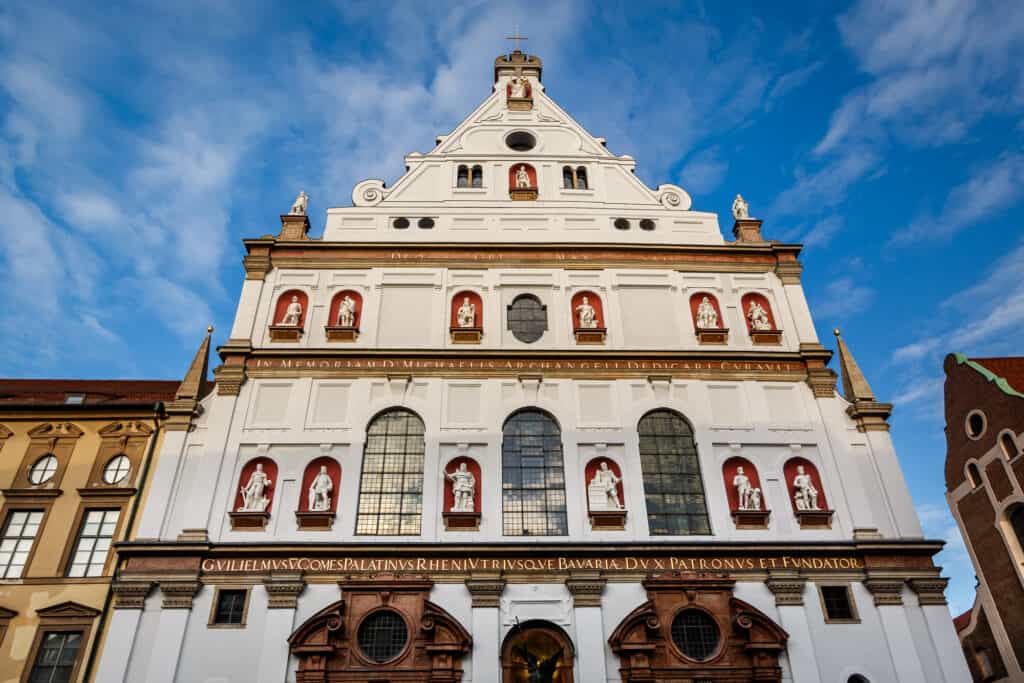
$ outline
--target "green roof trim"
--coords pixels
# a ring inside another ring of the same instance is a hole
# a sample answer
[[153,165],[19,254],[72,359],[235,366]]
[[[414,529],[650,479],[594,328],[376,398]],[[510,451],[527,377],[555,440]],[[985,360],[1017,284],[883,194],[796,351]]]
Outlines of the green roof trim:
[[953,353],[954,357],[958,365],[962,365],[966,364],[984,377],[990,382],[994,383],[1002,392],[1008,395],[1020,398],[1024,398],[1024,394],[1018,392],[1012,388],[1004,378],[992,372],[980,364],[969,359],[965,354],[959,353]]

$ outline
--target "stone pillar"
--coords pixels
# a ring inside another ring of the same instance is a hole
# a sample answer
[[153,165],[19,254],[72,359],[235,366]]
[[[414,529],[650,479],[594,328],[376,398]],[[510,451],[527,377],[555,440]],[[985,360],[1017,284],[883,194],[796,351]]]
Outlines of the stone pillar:
[[603,682],[607,680],[606,651],[601,603],[606,580],[597,573],[572,574],[566,581],[566,586],[573,597],[575,625],[578,651],[584,656],[578,657],[576,670],[580,681]]
[[[175,501],[173,493],[176,486],[181,484],[179,477],[186,439],[189,432],[182,430],[166,430],[163,435],[163,440],[158,452],[154,456],[152,464],[154,468],[148,487],[148,501]],[[137,532],[134,538],[174,538],[180,530],[165,528],[166,521],[172,510],[172,505],[165,504],[142,505]]]
[[896,683],[926,683],[923,667],[914,640],[909,621],[906,614],[902,596],[905,580],[897,577],[874,577],[870,575],[862,582],[873,595],[897,677]]
[[947,578],[912,579],[909,583],[912,590],[917,594],[920,607],[923,613],[928,630],[938,655],[938,663],[946,683],[954,683],[961,680],[966,681],[971,678],[961,644],[953,626],[944,592],[949,579]]
[[500,597],[507,582],[498,574],[475,574],[464,581],[471,595],[472,615],[471,633],[473,638],[473,651],[471,657],[471,670],[469,678],[476,683],[485,683],[501,680],[501,662]]
[[774,595],[782,626],[790,635],[787,645],[787,653],[793,680],[802,683],[821,683],[811,632],[805,613],[803,596],[806,579],[793,572],[772,572],[765,583]]
[[294,629],[294,616],[296,611],[298,598],[306,586],[300,574],[274,575],[264,581],[264,586],[267,596],[267,611],[259,662],[259,683],[279,683],[286,680],[289,655],[287,639]]
[[173,683],[176,675],[193,599],[200,586],[198,580],[160,583],[160,588],[163,598],[157,629],[152,645],[147,673],[145,679],[149,683]]
[[144,607],[145,600],[153,585],[149,582],[114,582],[110,589],[114,597],[110,622],[105,634],[102,655],[93,683],[125,683],[132,650]]

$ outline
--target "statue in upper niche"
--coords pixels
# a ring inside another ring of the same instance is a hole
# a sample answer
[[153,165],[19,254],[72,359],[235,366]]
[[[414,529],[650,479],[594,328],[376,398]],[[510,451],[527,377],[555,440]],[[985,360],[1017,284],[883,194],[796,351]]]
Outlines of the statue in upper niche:
[[292,206],[289,212],[290,215],[306,215],[308,203],[308,195],[303,191],[300,192]]
[[476,320],[476,308],[468,296],[465,296],[463,302],[457,311],[457,323],[460,328],[474,328]]
[[738,510],[748,510],[759,511],[761,508],[761,490],[752,486],[750,479],[745,475],[743,467],[738,466],[733,480],[733,484],[738,494]]
[[719,328],[718,315],[714,307],[710,302],[709,297],[704,296],[697,308],[697,325],[699,329],[714,329]]
[[525,165],[520,165],[515,173],[516,189],[527,189],[531,188],[529,175]]
[[452,489],[454,501],[450,512],[473,512],[476,478],[468,469],[466,462],[462,462],[454,472],[444,474],[445,478],[452,482]]
[[747,312],[747,317],[753,330],[757,330],[762,331],[771,329],[771,324],[766,311],[757,301],[752,301]]
[[589,304],[588,297],[583,296],[581,302],[576,308],[579,328],[584,329],[594,329],[598,327],[597,315],[594,307]]
[[331,507],[331,494],[333,490],[333,482],[330,476],[327,472],[327,466],[321,465],[319,473],[312,482],[308,491],[308,507],[310,511],[329,511]]
[[621,510],[623,506],[618,496],[618,484],[623,480],[611,470],[607,461],[602,461],[588,485],[589,506],[591,511]]
[[522,99],[527,97],[526,82],[524,78],[520,76],[518,76],[511,79],[509,93],[509,97],[513,98]]
[[737,194],[732,205],[732,212],[735,219],[749,219],[749,207],[747,201],[739,194]]
[[343,327],[354,327],[356,302],[351,296],[345,295],[339,305],[337,324]]
[[797,466],[797,474],[794,478],[793,483],[794,491],[794,499],[797,510],[819,510],[818,497],[819,493],[813,484],[812,477],[806,473],[803,465]]
[[256,467],[246,485],[240,489],[243,501],[240,511],[245,512],[265,512],[271,500],[266,496],[266,492],[273,483],[266,474],[261,463],[257,463]]
[[279,324],[283,326],[299,326],[301,321],[302,311],[302,306],[297,295],[293,295],[286,309],[283,317]]

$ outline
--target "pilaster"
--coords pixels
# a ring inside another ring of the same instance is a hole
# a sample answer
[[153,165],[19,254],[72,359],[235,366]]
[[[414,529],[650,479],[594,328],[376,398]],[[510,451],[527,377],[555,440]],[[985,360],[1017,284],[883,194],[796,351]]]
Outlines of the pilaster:
[[787,652],[794,681],[802,683],[821,683],[813,639],[805,611],[803,594],[806,586],[806,579],[795,572],[771,572],[766,584],[774,595],[781,625],[789,634]]
[[464,581],[470,593],[472,602],[471,630],[473,639],[472,667],[471,680],[475,683],[482,683],[501,680],[500,644],[501,640],[500,615],[500,598],[506,583],[505,579],[498,574],[474,574]]
[[259,674],[258,683],[277,683],[286,680],[289,657],[288,646],[288,638],[295,627],[294,620],[299,596],[305,588],[305,583],[300,574],[289,574],[285,575],[273,575],[264,581],[263,585],[267,598],[267,608],[258,668]]
[[566,586],[573,598],[574,612],[574,620],[578,645],[580,652],[594,655],[578,658],[578,679],[585,681],[607,681],[603,617],[602,608],[602,596],[607,580],[595,572],[572,574],[566,581]]
[[94,681],[98,683],[125,683],[129,664],[144,607],[145,599],[151,590],[153,584],[149,582],[128,582],[116,581],[111,586],[111,591],[114,597],[113,608],[104,638],[101,656]]
[[896,683],[925,683],[924,671],[903,602],[902,592],[906,584],[905,578],[897,577],[870,575],[862,582],[873,596],[897,677]]
[[193,598],[200,586],[197,580],[160,583],[160,588],[162,595],[162,609],[159,614],[157,627],[149,656],[149,663],[145,679],[149,683],[173,683],[176,677],[182,646],[191,612]]

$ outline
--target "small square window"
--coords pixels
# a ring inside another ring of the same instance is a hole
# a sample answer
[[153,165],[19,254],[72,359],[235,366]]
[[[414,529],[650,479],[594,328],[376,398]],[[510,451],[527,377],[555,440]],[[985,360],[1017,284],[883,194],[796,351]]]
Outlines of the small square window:
[[858,621],[849,588],[845,585],[835,585],[831,586],[819,586],[824,610],[827,622],[847,622]]
[[70,405],[79,405],[84,403],[85,396],[81,394],[67,394],[65,398],[64,403]]
[[248,589],[220,589],[216,592],[214,610],[211,621],[211,625],[226,626],[244,626],[248,593]]

